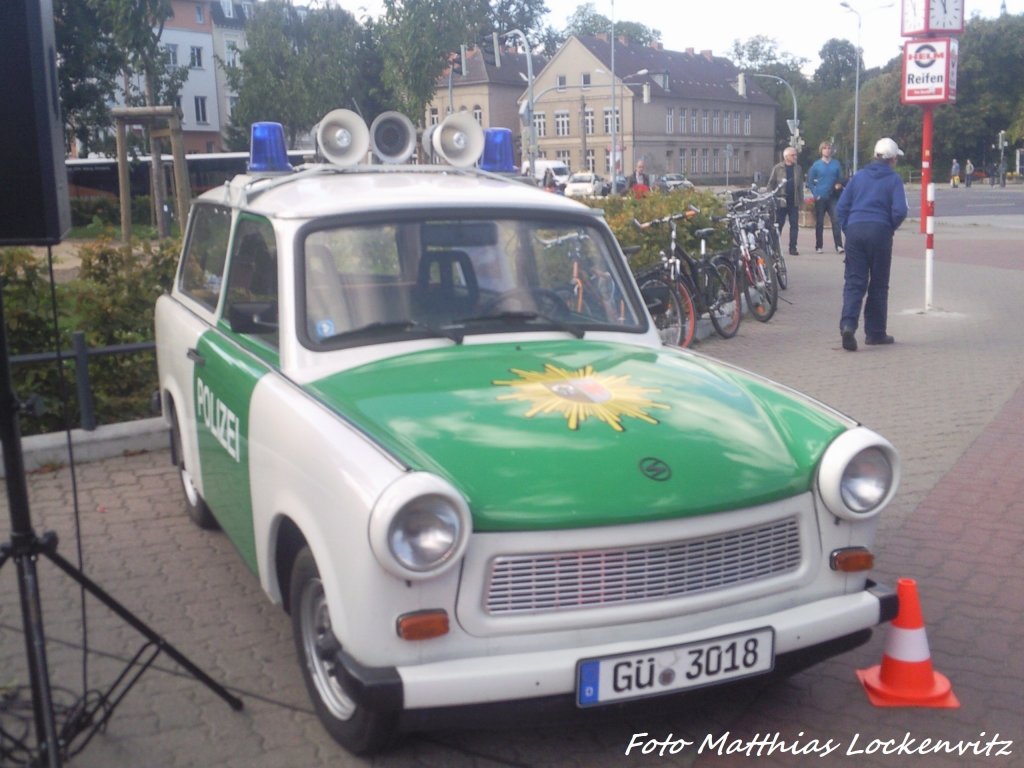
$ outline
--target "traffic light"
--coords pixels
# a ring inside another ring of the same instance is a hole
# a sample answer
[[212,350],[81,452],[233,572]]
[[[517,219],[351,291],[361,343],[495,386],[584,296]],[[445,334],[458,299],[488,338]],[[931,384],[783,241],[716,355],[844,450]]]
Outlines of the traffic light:
[[459,52],[451,52],[448,56],[448,60],[450,71],[453,75],[460,75],[464,74],[464,50]]
[[479,41],[478,46],[482,53],[485,62],[491,66],[501,67],[500,50],[500,38],[499,33],[495,32],[488,35],[486,35]]

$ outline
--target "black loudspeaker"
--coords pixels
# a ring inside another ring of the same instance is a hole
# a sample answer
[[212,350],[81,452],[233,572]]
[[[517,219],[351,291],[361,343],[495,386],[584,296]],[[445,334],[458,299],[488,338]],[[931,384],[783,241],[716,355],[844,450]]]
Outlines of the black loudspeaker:
[[0,103],[4,109],[0,121],[0,245],[56,244],[70,231],[71,220],[59,98],[52,0],[0,0]]

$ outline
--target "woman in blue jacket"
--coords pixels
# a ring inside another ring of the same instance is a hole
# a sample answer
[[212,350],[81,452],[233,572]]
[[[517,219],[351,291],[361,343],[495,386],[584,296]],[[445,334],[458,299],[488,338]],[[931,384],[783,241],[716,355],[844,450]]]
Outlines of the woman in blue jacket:
[[874,161],[857,172],[845,187],[837,206],[839,221],[846,240],[843,304],[840,327],[843,349],[856,352],[857,344],[855,335],[863,305],[865,341],[867,345],[892,344],[894,339],[887,331],[887,304],[894,234],[907,216],[908,204],[902,178],[895,172],[894,167],[903,152],[891,138],[882,138],[875,144]]

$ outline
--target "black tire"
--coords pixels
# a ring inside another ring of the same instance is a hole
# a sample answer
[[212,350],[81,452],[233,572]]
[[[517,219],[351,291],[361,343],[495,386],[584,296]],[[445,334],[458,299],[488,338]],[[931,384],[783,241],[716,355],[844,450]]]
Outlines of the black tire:
[[744,270],[744,289],[747,305],[754,318],[761,322],[767,322],[774,316],[778,302],[778,285],[776,281],[774,271],[764,255],[758,251],[754,251],[750,255],[749,269]]
[[676,286],[682,308],[682,314],[683,322],[681,323],[682,335],[679,346],[686,348],[691,345],[695,337],[697,322],[697,313],[691,287],[685,280],[678,280]]
[[778,284],[780,290],[785,290],[788,286],[788,271],[784,253],[781,244],[777,230],[773,227],[770,231],[766,233],[765,242],[765,250],[769,263],[774,269]]
[[641,278],[639,287],[657,329],[663,345],[670,346],[680,346],[684,336],[683,322],[687,322],[679,293],[674,286],[656,275]]
[[708,271],[708,289],[706,297],[711,322],[717,333],[724,338],[732,338],[738,332],[742,317],[741,287],[735,263],[731,257],[726,255],[714,256],[711,262],[713,269]]
[[306,688],[320,722],[332,737],[349,752],[360,756],[378,752],[391,744],[396,736],[397,713],[374,711],[356,703],[344,689],[334,674],[334,654],[330,651],[341,649],[332,628],[322,583],[315,561],[308,547],[303,547],[297,554],[293,564],[290,582],[289,602],[295,647]]
[[174,461],[177,467],[185,503],[185,509],[188,516],[195,525],[204,530],[219,530],[219,525],[195,486],[191,472],[187,467],[185,463],[181,431],[175,408],[171,404],[170,409],[172,448]]

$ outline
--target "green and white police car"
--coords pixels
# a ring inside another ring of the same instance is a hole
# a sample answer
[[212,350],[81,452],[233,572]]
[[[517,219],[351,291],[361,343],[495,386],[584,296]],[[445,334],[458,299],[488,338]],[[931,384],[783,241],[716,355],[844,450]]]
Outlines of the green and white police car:
[[174,289],[156,303],[156,333],[161,396],[189,514],[198,525],[224,529],[273,602],[290,612],[303,676],[319,717],[332,735],[351,752],[371,753],[430,715],[511,702],[519,706],[558,700],[584,708],[673,693],[791,669],[854,647],[897,611],[895,596],[868,578],[876,523],[898,486],[899,457],[886,439],[807,396],[692,351],[664,347],[621,251],[601,212],[474,166],[484,142],[470,120],[450,117],[423,140],[447,164],[415,165],[406,162],[417,142],[411,122],[387,112],[369,128],[351,113],[336,110],[316,128],[322,161],[292,169],[278,160],[279,125],[257,123],[250,172],[194,200]]

